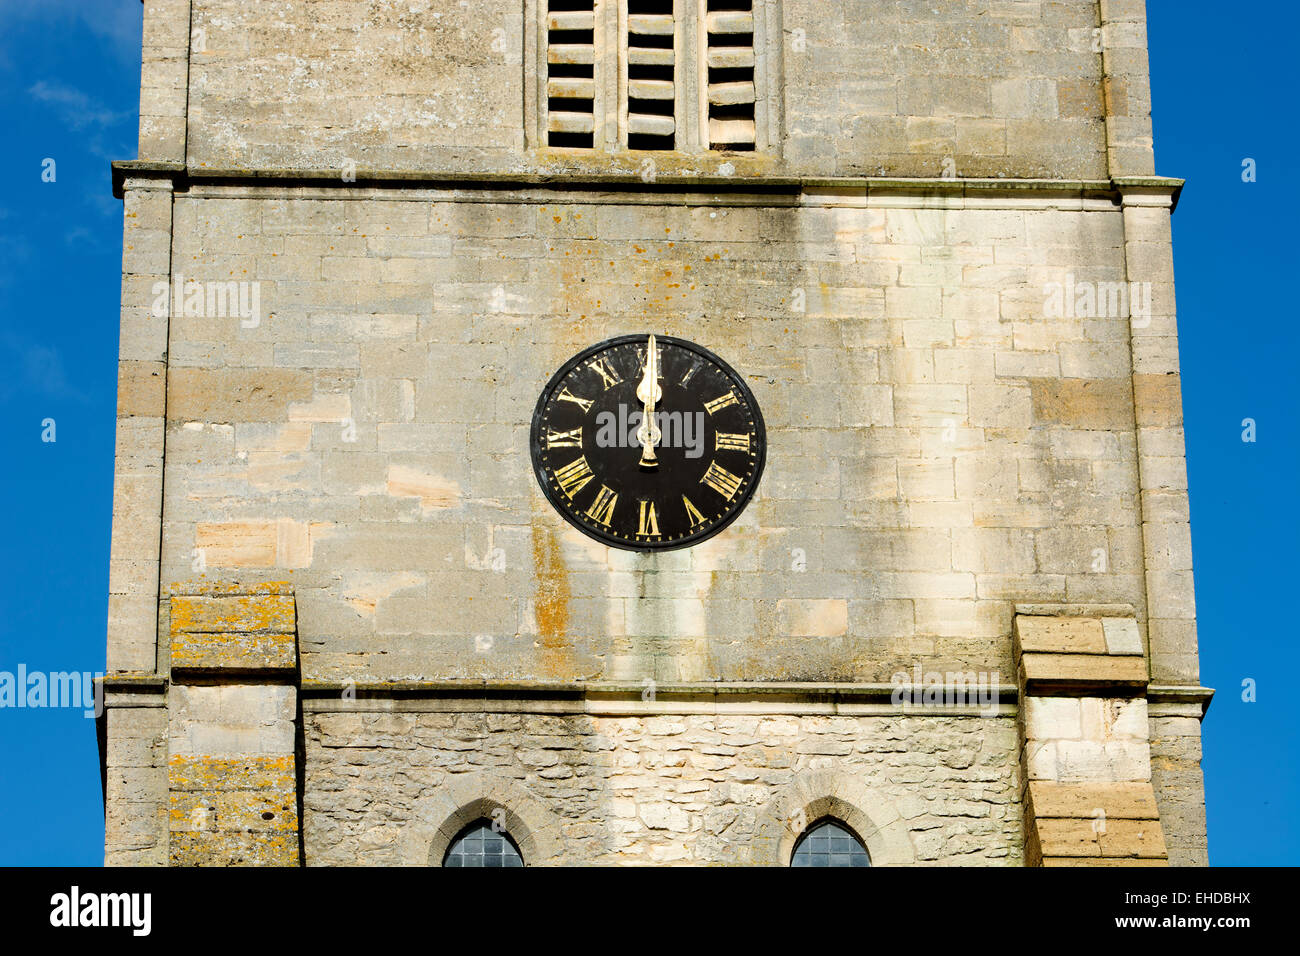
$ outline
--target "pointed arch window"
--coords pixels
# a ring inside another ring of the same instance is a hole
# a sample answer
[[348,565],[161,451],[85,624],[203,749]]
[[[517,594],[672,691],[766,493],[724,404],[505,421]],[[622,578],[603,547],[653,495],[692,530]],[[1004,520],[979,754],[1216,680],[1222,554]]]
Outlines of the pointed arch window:
[[871,865],[865,847],[856,835],[841,821],[828,817],[814,823],[800,838],[793,851],[790,863],[791,867],[867,867]]
[[482,818],[467,825],[451,843],[443,860],[443,867],[524,867],[523,859],[515,843],[506,831],[495,829],[491,820]]

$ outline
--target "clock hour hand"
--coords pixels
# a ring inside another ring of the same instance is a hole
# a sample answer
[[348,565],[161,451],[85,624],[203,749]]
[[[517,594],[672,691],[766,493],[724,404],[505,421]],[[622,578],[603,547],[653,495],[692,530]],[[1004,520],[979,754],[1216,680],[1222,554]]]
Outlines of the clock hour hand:
[[655,420],[656,403],[662,398],[662,390],[658,383],[657,352],[655,336],[651,333],[648,338],[647,356],[645,364],[643,377],[637,388],[636,396],[643,406],[643,418],[635,436],[643,448],[640,465],[647,468],[658,468],[658,461],[655,454],[655,447],[660,441],[662,436]]

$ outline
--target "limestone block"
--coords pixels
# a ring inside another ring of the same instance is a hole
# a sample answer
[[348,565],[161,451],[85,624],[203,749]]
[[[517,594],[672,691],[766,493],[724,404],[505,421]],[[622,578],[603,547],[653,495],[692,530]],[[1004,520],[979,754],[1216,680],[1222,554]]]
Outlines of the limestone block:
[[1146,782],[1066,783],[1035,780],[1028,783],[1028,798],[1038,818],[1093,818],[1099,809],[1106,819],[1156,820],[1158,816],[1154,792],[1150,784]]
[[1133,423],[1133,403],[1129,383],[1123,380],[1100,379],[1038,378],[1030,381],[1034,420],[1040,423],[1057,423],[1079,428],[1110,430],[1121,429]]
[[1145,687],[1148,682],[1147,666],[1144,659],[1135,657],[1113,657],[1090,654],[1024,654],[1021,659],[1021,672],[1031,691],[1052,685],[1073,685],[1078,686],[1097,685],[1123,689],[1137,689]]
[[1014,622],[1014,636],[1020,653],[1071,654],[1083,654],[1096,655],[1108,653],[1102,620],[1090,618],[1017,615]]
[[118,403],[118,417],[123,418],[136,417],[161,418],[165,412],[167,374],[166,363],[130,360],[119,362]]
[[1023,717],[1026,735],[1035,740],[1080,739],[1084,737],[1080,698],[1069,698],[1027,697],[1024,702]]
[[195,528],[194,546],[202,553],[205,565],[210,567],[293,568],[307,567],[311,564],[314,543],[313,526],[289,519],[264,521],[199,522]]
[[1107,654],[1120,655],[1139,656],[1143,654],[1142,643],[1136,620],[1132,618],[1102,618],[1102,624]]
[[1093,820],[1046,819],[1038,821],[1038,837],[1043,857],[1086,857],[1166,859],[1167,850],[1159,821],[1135,820],[1121,820],[1107,821],[1103,826]]
[[167,418],[173,422],[199,421],[206,422],[258,422],[287,420],[289,405],[294,402],[305,402],[313,396],[312,373],[299,369],[219,369],[173,368],[167,378]]

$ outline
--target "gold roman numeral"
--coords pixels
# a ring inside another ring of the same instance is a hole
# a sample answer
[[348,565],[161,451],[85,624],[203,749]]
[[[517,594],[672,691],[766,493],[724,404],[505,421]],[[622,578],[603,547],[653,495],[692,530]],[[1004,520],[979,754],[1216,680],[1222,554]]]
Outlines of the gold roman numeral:
[[582,428],[559,432],[548,430],[546,438],[547,448],[550,449],[570,447],[580,448]]
[[680,380],[680,385],[685,386],[688,382],[696,373],[700,368],[699,363],[693,363]]
[[609,526],[617,500],[618,495],[607,486],[603,485],[592,504],[586,513],[593,521],[604,526]]
[[734,392],[729,390],[727,393],[709,402],[705,403],[705,409],[710,415],[714,415],[719,411],[727,407],[738,404],[738,399]]
[[732,474],[713,461],[700,481],[711,487],[729,501],[740,490],[742,479]]
[[642,500],[638,503],[640,507],[638,525],[638,535],[646,537],[661,537],[657,519],[656,507],[653,501]]
[[750,433],[728,433],[716,432],[716,450],[735,450],[745,452],[750,452]]
[[692,503],[684,494],[682,500],[692,528],[704,523],[705,517]]
[[566,386],[557,397],[557,401],[567,401],[577,405],[586,413],[593,404],[593,400],[583,398],[572,394]]
[[592,361],[588,367],[597,372],[603,380],[604,388],[607,389],[617,384],[621,381],[617,376],[614,369],[610,366],[606,358],[602,357]]
[[594,475],[583,455],[573,462],[554,472],[554,477],[559,484],[562,492],[570,499],[590,481]]

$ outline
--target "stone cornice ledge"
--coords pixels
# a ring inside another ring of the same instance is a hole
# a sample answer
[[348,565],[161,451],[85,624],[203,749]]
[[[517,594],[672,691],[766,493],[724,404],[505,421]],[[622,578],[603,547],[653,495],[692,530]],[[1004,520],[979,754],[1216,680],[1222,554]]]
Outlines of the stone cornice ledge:
[[877,715],[900,714],[941,718],[976,716],[1014,717],[1017,689],[1012,685],[972,686],[968,701],[924,704],[921,693],[926,688],[903,686],[904,697],[915,694],[917,701],[893,699],[897,689],[893,684],[786,682],[635,683],[618,681],[442,680],[360,681],[305,679],[301,685],[303,710],[310,712],[363,712],[556,713],[610,716],[672,715]]
[[[651,687],[655,696],[714,697],[745,696],[811,699],[889,699],[898,687],[911,688],[912,684],[840,682],[717,681],[673,682],[598,680],[537,680],[498,678],[366,680],[304,678],[300,684],[304,697],[334,696],[346,690],[377,696],[552,696],[578,697],[643,695]],[[1015,684],[995,684],[990,687],[1006,700],[1016,699],[1017,689]]]
[[[574,705],[586,701],[613,706],[644,701],[651,689],[659,705],[746,703],[811,705],[831,714],[842,705],[873,705],[900,709],[892,702],[897,686],[890,683],[818,682],[679,682],[650,684],[646,682],[600,681],[489,680],[483,679],[362,681],[306,678],[299,684],[304,701],[387,700],[405,699],[453,701],[534,700]],[[143,704],[139,695],[156,695],[160,703],[169,683],[165,675],[142,672],[112,673],[99,679],[114,702]],[[1213,689],[1192,685],[1152,685],[1148,686],[1146,696],[1152,704],[1196,704],[1204,715],[1213,697]],[[914,714],[953,715],[979,711],[979,707],[911,707],[905,704],[900,708]],[[991,687],[1001,708],[1011,707],[1019,699],[1016,685],[1001,684]],[[901,686],[909,697],[925,689],[909,684]],[[310,705],[313,710],[330,708]]]
[[167,678],[163,675],[151,672],[136,672],[116,672],[110,673],[95,679],[103,684],[105,690],[114,691],[163,692],[167,686]]
[[108,706],[163,707],[166,703],[167,679],[164,675],[149,672],[114,672],[95,679],[100,686],[103,699]]
[[1147,699],[1153,704],[1198,704],[1202,717],[1207,712],[1215,693],[1214,689],[1195,685],[1162,685],[1152,684],[1147,687]]
[[747,193],[802,194],[832,193],[848,198],[863,198],[870,193],[933,197],[963,197],[968,195],[1034,193],[1123,197],[1132,194],[1175,206],[1185,180],[1166,177],[1131,177],[1102,180],[967,178],[819,177],[768,175],[726,177],[663,173],[647,184],[635,173],[458,172],[451,170],[392,170],[358,169],[347,183],[336,168],[191,168],[184,164],[141,160],[112,162],[113,195],[122,199],[126,179],[169,180],[175,188],[187,188],[193,184],[253,185],[274,183],[357,189],[384,185],[468,189],[542,188],[579,191],[632,189],[641,192],[713,191]]

